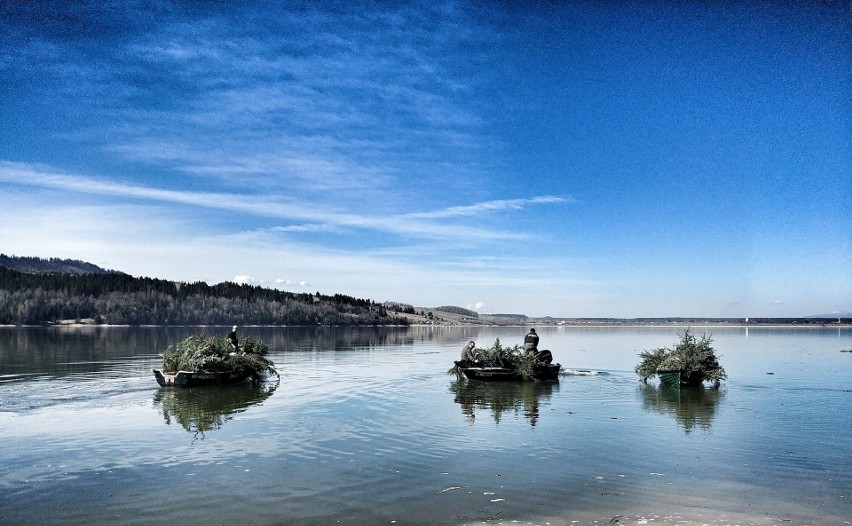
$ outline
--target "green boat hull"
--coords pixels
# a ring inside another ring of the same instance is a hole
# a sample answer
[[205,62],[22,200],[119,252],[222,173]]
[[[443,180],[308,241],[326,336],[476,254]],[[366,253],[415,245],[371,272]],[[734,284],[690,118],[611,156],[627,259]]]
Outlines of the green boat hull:
[[681,375],[680,371],[659,371],[657,374],[659,378],[660,382],[660,386],[666,388],[679,388],[681,383]]
[[690,375],[680,370],[665,370],[663,371],[658,371],[657,375],[660,381],[660,386],[664,388],[677,388],[696,387],[701,386],[704,378],[701,374],[694,374]]

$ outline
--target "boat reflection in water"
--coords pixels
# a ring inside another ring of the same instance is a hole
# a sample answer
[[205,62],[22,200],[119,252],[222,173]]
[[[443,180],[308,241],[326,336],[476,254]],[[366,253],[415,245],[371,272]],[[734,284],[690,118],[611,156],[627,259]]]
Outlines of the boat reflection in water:
[[455,402],[461,406],[463,413],[471,424],[475,422],[476,410],[490,410],[495,422],[499,424],[504,413],[511,412],[516,414],[521,412],[533,427],[537,424],[540,412],[540,403],[548,401],[552,395],[559,390],[559,382],[488,382],[457,380],[452,383],[449,390],[455,395]]
[[177,389],[158,389],[154,397],[154,403],[161,408],[166,424],[178,423],[186,430],[195,434],[195,438],[203,439],[205,432],[218,429],[235,415],[244,411],[250,407],[261,403],[271,396],[279,384],[278,380],[271,382],[265,382],[251,385],[245,384]]
[[710,429],[719,402],[724,392],[717,388],[706,388],[702,386],[694,388],[682,389],[673,389],[644,384],[640,386],[643,406],[645,410],[674,415],[687,434],[697,427],[706,430]]

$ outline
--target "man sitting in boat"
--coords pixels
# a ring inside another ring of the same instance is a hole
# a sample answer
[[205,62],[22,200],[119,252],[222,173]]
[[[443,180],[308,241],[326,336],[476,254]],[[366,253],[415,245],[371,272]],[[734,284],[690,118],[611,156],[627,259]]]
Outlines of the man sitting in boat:
[[538,349],[539,337],[534,328],[531,328],[529,333],[524,337],[524,343],[525,353],[534,355],[538,364],[543,365],[549,364],[553,361],[552,353],[548,350],[539,351]]
[[529,332],[524,339],[524,348],[526,354],[538,354],[538,349],[539,337],[536,333],[535,329],[531,328]]
[[229,342],[235,351],[239,350],[238,349],[238,338],[236,333],[238,326],[234,325],[229,333],[228,332],[227,338]]
[[475,347],[475,342],[471,340],[464,346],[461,352],[460,364],[469,365],[473,365],[476,360],[476,357],[473,351]]

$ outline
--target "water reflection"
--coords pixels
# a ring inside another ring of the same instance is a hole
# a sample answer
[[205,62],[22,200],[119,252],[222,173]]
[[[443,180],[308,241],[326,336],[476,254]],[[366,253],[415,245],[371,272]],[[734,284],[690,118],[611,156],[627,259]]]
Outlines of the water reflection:
[[218,429],[235,415],[244,411],[249,407],[261,403],[272,395],[280,382],[276,381],[268,383],[202,387],[196,388],[160,388],[154,396],[154,404],[160,407],[166,424],[171,425],[172,421],[176,422],[188,431],[195,434],[195,438],[203,439],[205,432]]
[[471,424],[475,421],[477,409],[490,410],[495,422],[499,424],[504,413],[510,411],[516,413],[520,411],[534,428],[540,416],[540,403],[549,400],[552,395],[559,390],[559,382],[484,382],[478,381],[456,380],[451,385],[449,390],[455,395],[454,401],[461,406],[462,412]]
[[43,379],[75,378],[84,374],[90,376],[104,374],[111,377],[128,376],[127,367],[132,360],[155,356],[193,329],[181,328],[134,328],[95,326],[80,326],[81,327],[0,328],[0,369],[3,373],[0,383],[23,381],[34,378]]
[[[47,379],[74,378],[79,375],[104,375],[112,377],[124,377],[130,374],[125,366],[116,371],[116,364],[127,364],[130,359],[157,359],[158,354],[192,334],[226,335],[229,327],[139,327],[71,326],[30,328],[0,327],[0,383],[26,381],[33,378]],[[435,335],[431,332],[413,330],[407,327],[286,327],[280,328],[242,327],[240,335],[263,339],[273,352],[284,352],[292,350],[329,351],[357,348],[380,348],[412,345],[419,341],[427,341]]]
[[652,385],[640,385],[643,407],[647,411],[654,411],[664,414],[670,414],[674,415],[687,434],[697,427],[709,431],[723,392],[717,388],[667,389]]
[[255,328],[248,327],[243,330],[242,334],[260,337],[275,351],[304,350],[322,351],[327,350],[337,350],[366,347],[371,348],[404,345],[409,345],[417,341],[418,335],[407,327],[377,327],[373,326],[357,327],[332,327],[321,326],[313,327]]

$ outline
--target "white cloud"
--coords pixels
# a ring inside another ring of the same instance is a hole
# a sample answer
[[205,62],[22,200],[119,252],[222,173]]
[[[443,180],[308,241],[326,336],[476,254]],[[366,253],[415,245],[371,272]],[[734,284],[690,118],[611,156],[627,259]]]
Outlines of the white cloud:
[[475,311],[479,313],[486,313],[489,309],[484,301],[480,301],[473,304],[468,304],[465,308]]
[[[436,239],[463,239],[467,243],[500,240],[521,240],[527,236],[521,233],[493,230],[463,223],[435,222],[435,219],[469,215],[507,209],[518,209],[533,204],[563,202],[559,197],[541,196],[528,199],[498,200],[430,212],[380,215],[368,215],[329,209],[321,203],[313,203],[274,194],[268,195],[237,194],[168,190],[142,185],[125,184],[89,177],[65,174],[44,166],[4,161],[0,161],[0,181],[29,186],[94,195],[187,205],[246,214],[257,217],[269,217],[320,224],[328,231],[344,228],[370,230],[405,237]],[[301,227],[273,227],[279,231],[297,230]]]
[[534,204],[548,204],[561,203],[572,200],[566,198],[555,196],[540,196],[526,199],[496,200],[469,205],[449,207],[445,209],[428,212],[419,212],[406,214],[405,217],[414,218],[428,218],[432,219],[453,217],[460,216],[470,216],[479,215],[485,213],[506,210],[520,210]]
[[298,281],[294,281],[286,279],[279,278],[275,280],[276,285],[282,286],[299,287],[311,287],[310,282],[304,280]]

